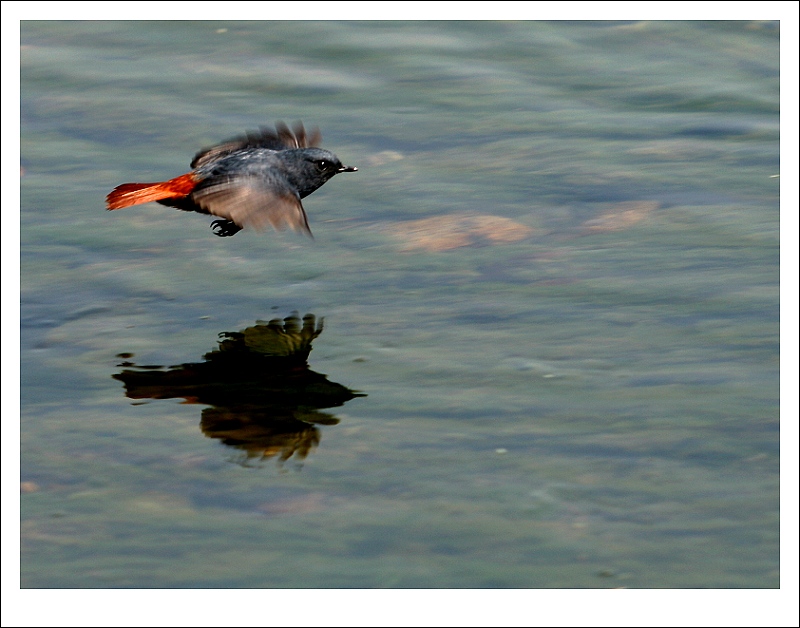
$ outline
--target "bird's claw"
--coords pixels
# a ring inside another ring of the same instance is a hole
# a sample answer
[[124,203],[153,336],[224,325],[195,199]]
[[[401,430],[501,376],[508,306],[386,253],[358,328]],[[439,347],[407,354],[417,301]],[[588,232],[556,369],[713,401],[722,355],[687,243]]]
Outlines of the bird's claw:
[[239,232],[242,228],[234,223],[233,221],[221,219],[213,221],[210,226],[212,229],[214,234],[220,237],[227,237],[232,236]]

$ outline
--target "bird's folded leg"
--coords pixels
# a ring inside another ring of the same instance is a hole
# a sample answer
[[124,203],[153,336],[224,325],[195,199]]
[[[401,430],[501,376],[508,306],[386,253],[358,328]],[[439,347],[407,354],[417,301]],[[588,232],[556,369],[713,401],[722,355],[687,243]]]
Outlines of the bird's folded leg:
[[223,219],[213,221],[210,226],[212,229],[215,235],[222,237],[227,237],[232,236],[242,230],[242,228],[232,221]]

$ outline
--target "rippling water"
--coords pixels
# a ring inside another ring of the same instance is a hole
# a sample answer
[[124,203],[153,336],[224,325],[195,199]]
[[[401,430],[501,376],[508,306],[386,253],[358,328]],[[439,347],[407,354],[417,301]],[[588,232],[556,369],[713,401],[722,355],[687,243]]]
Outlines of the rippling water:
[[[22,586],[28,588],[210,587],[363,588],[775,588],[779,586],[779,28],[773,22],[24,22],[22,26],[21,331]],[[315,241],[290,232],[213,237],[208,218],[151,204],[107,213],[103,197],[120,182],[161,180],[183,174],[196,150],[277,119],[320,126],[324,145],[359,172],[336,178],[304,201]],[[303,381],[297,397],[266,376],[207,370],[224,347],[264,333],[295,311],[325,320],[301,377],[323,378]],[[359,394],[329,404],[328,385]]]

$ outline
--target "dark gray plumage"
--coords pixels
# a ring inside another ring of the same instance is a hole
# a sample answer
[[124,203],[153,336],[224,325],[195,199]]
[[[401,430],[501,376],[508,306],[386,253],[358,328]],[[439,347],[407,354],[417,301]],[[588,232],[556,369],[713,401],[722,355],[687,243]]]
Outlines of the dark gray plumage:
[[135,183],[119,185],[107,198],[108,210],[154,201],[182,210],[214,215],[222,218],[211,225],[216,235],[229,237],[244,228],[264,229],[268,224],[278,230],[288,227],[311,235],[306,214],[301,201],[338,173],[358,171],[355,167],[344,166],[332,152],[316,147],[320,140],[319,130],[314,129],[309,135],[299,121],[292,130],[279,121],[274,130],[265,128],[203,150],[196,155],[191,164],[192,172],[166,182],[145,184]]

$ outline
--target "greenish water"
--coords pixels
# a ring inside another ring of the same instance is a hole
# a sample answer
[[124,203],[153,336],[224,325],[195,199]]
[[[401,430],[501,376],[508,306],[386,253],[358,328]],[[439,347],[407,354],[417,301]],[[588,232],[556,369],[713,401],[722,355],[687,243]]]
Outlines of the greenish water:
[[[310,22],[22,22],[21,407],[21,581],[23,588],[221,587],[328,588],[777,588],[779,583],[779,34],[777,23]],[[325,329],[314,342],[308,365],[330,382],[364,394],[340,404],[291,406],[315,433],[306,454],[256,456],[207,432],[210,402],[128,397],[117,376],[126,366],[200,364],[220,337],[296,311],[325,318]],[[161,180],[184,173],[197,149],[280,119],[320,126],[324,145],[360,172],[336,178],[304,201],[315,241],[290,232],[213,237],[206,217],[149,205],[106,213],[103,197],[122,182]]]

